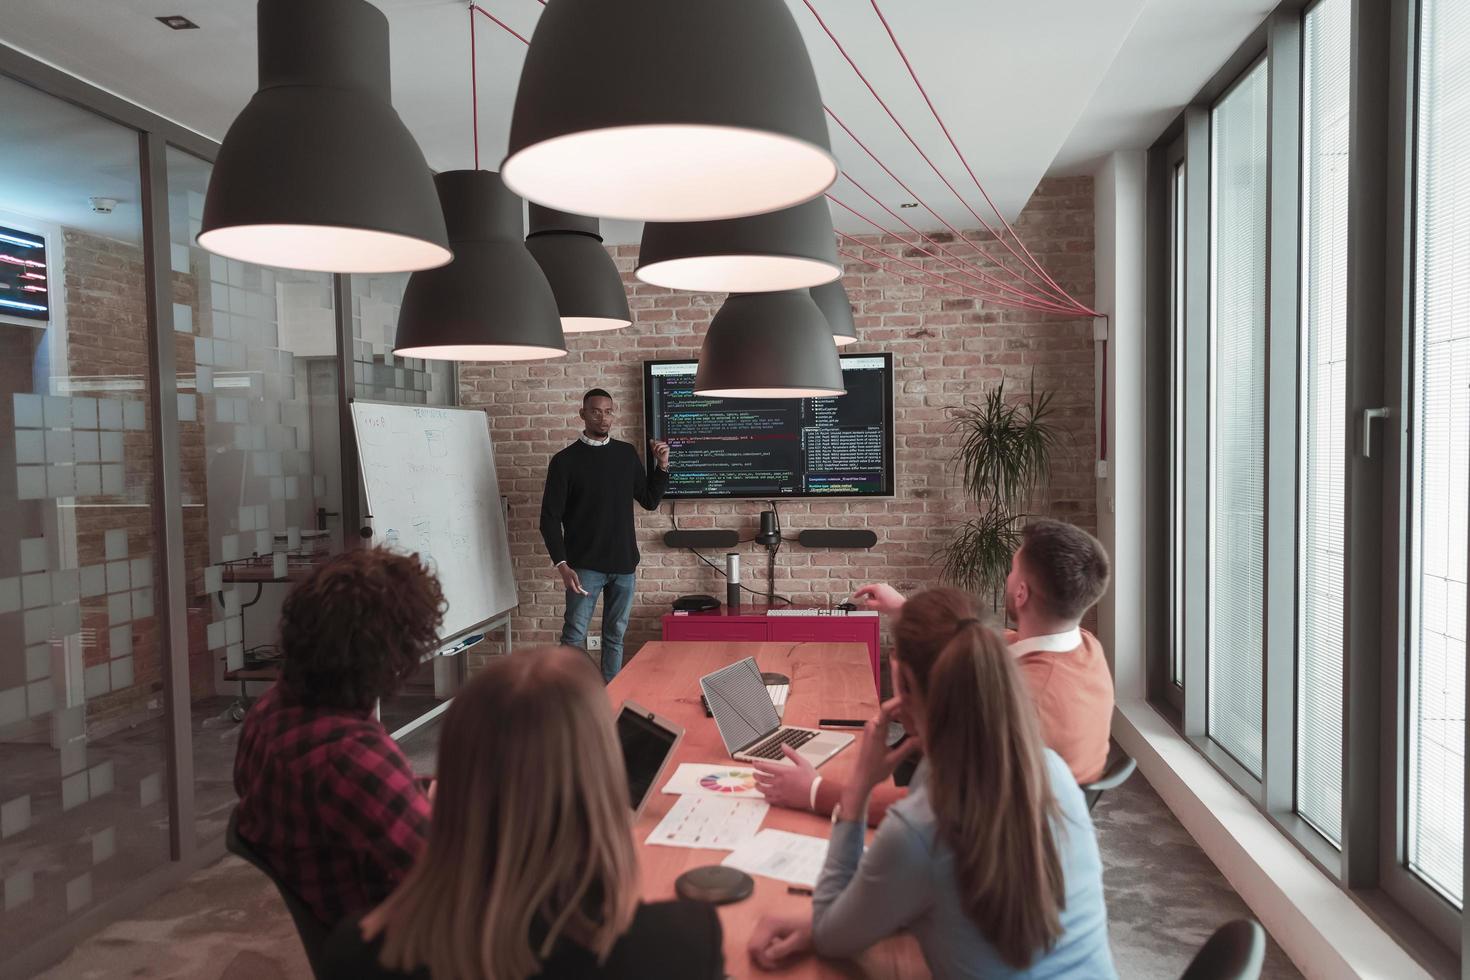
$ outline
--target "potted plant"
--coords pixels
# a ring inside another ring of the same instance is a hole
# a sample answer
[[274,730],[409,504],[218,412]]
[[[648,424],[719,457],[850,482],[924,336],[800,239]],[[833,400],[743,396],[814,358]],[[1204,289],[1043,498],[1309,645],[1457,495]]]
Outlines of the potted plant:
[[998,611],[1012,556],[1020,541],[1020,531],[1031,507],[1038,502],[1050,481],[1052,453],[1061,443],[1061,432],[1052,421],[1052,393],[1035,390],[1034,375],[1026,401],[1007,400],[1004,379],[978,401],[949,409],[951,429],[962,440],[952,462],[962,475],[965,491],[981,510],[981,515],[964,523],[940,550],[943,580],[989,597],[993,608]]

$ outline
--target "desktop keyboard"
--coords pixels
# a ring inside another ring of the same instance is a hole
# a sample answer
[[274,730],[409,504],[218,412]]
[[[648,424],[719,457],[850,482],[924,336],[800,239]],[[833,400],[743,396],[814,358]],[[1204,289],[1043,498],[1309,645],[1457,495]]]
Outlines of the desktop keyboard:
[[765,612],[766,617],[803,617],[820,616],[843,617],[876,617],[880,614],[875,610],[857,610],[823,609],[793,609],[783,608],[781,609],[770,609]]
[[747,750],[742,754],[765,759],[778,760],[783,759],[782,746],[787,745],[794,749],[813,739],[819,732],[792,728],[782,728],[772,737],[753,748]]

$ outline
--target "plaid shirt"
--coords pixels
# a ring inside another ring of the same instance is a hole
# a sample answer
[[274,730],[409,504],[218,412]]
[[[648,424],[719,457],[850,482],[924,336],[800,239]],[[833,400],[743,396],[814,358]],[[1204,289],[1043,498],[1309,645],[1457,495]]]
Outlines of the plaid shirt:
[[400,748],[372,716],[290,703],[276,685],[251,708],[244,722],[234,767],[235,788],[240,798],[238,832],[263,856],[280,877],[327,925],[377,905],[398,885],[417,857],[428,835],[431,807]]

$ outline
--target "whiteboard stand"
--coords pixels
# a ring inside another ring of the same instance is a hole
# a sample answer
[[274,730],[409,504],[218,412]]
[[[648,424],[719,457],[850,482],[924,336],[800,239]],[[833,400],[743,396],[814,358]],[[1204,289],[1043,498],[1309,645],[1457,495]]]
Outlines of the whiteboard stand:
[[[432,708],[409,721],[390,734],[396,742],[423,727],[446,711],[452,699],[450,694],[467,680],[469,670],[463,654],[494,632],[502,633],[503,652],[499,655],[506,655],[512,650],[513,636],[511,611],[507,612],[485,624],[484,632],[457,643],[426,658],[434,661],[435,673],[435,696],[444,698]],[[375,716],[381,717],[380,710],[375,705]]]

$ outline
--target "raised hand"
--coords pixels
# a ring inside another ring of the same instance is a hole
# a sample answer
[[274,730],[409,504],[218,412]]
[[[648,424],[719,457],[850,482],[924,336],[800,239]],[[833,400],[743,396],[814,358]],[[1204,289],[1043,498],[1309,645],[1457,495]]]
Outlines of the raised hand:
[[650,440],[649,445],[650,452],[653,457],[658,468],[665,470],[669,470],[669,461],[670,447],[668,442],[660,440]]

